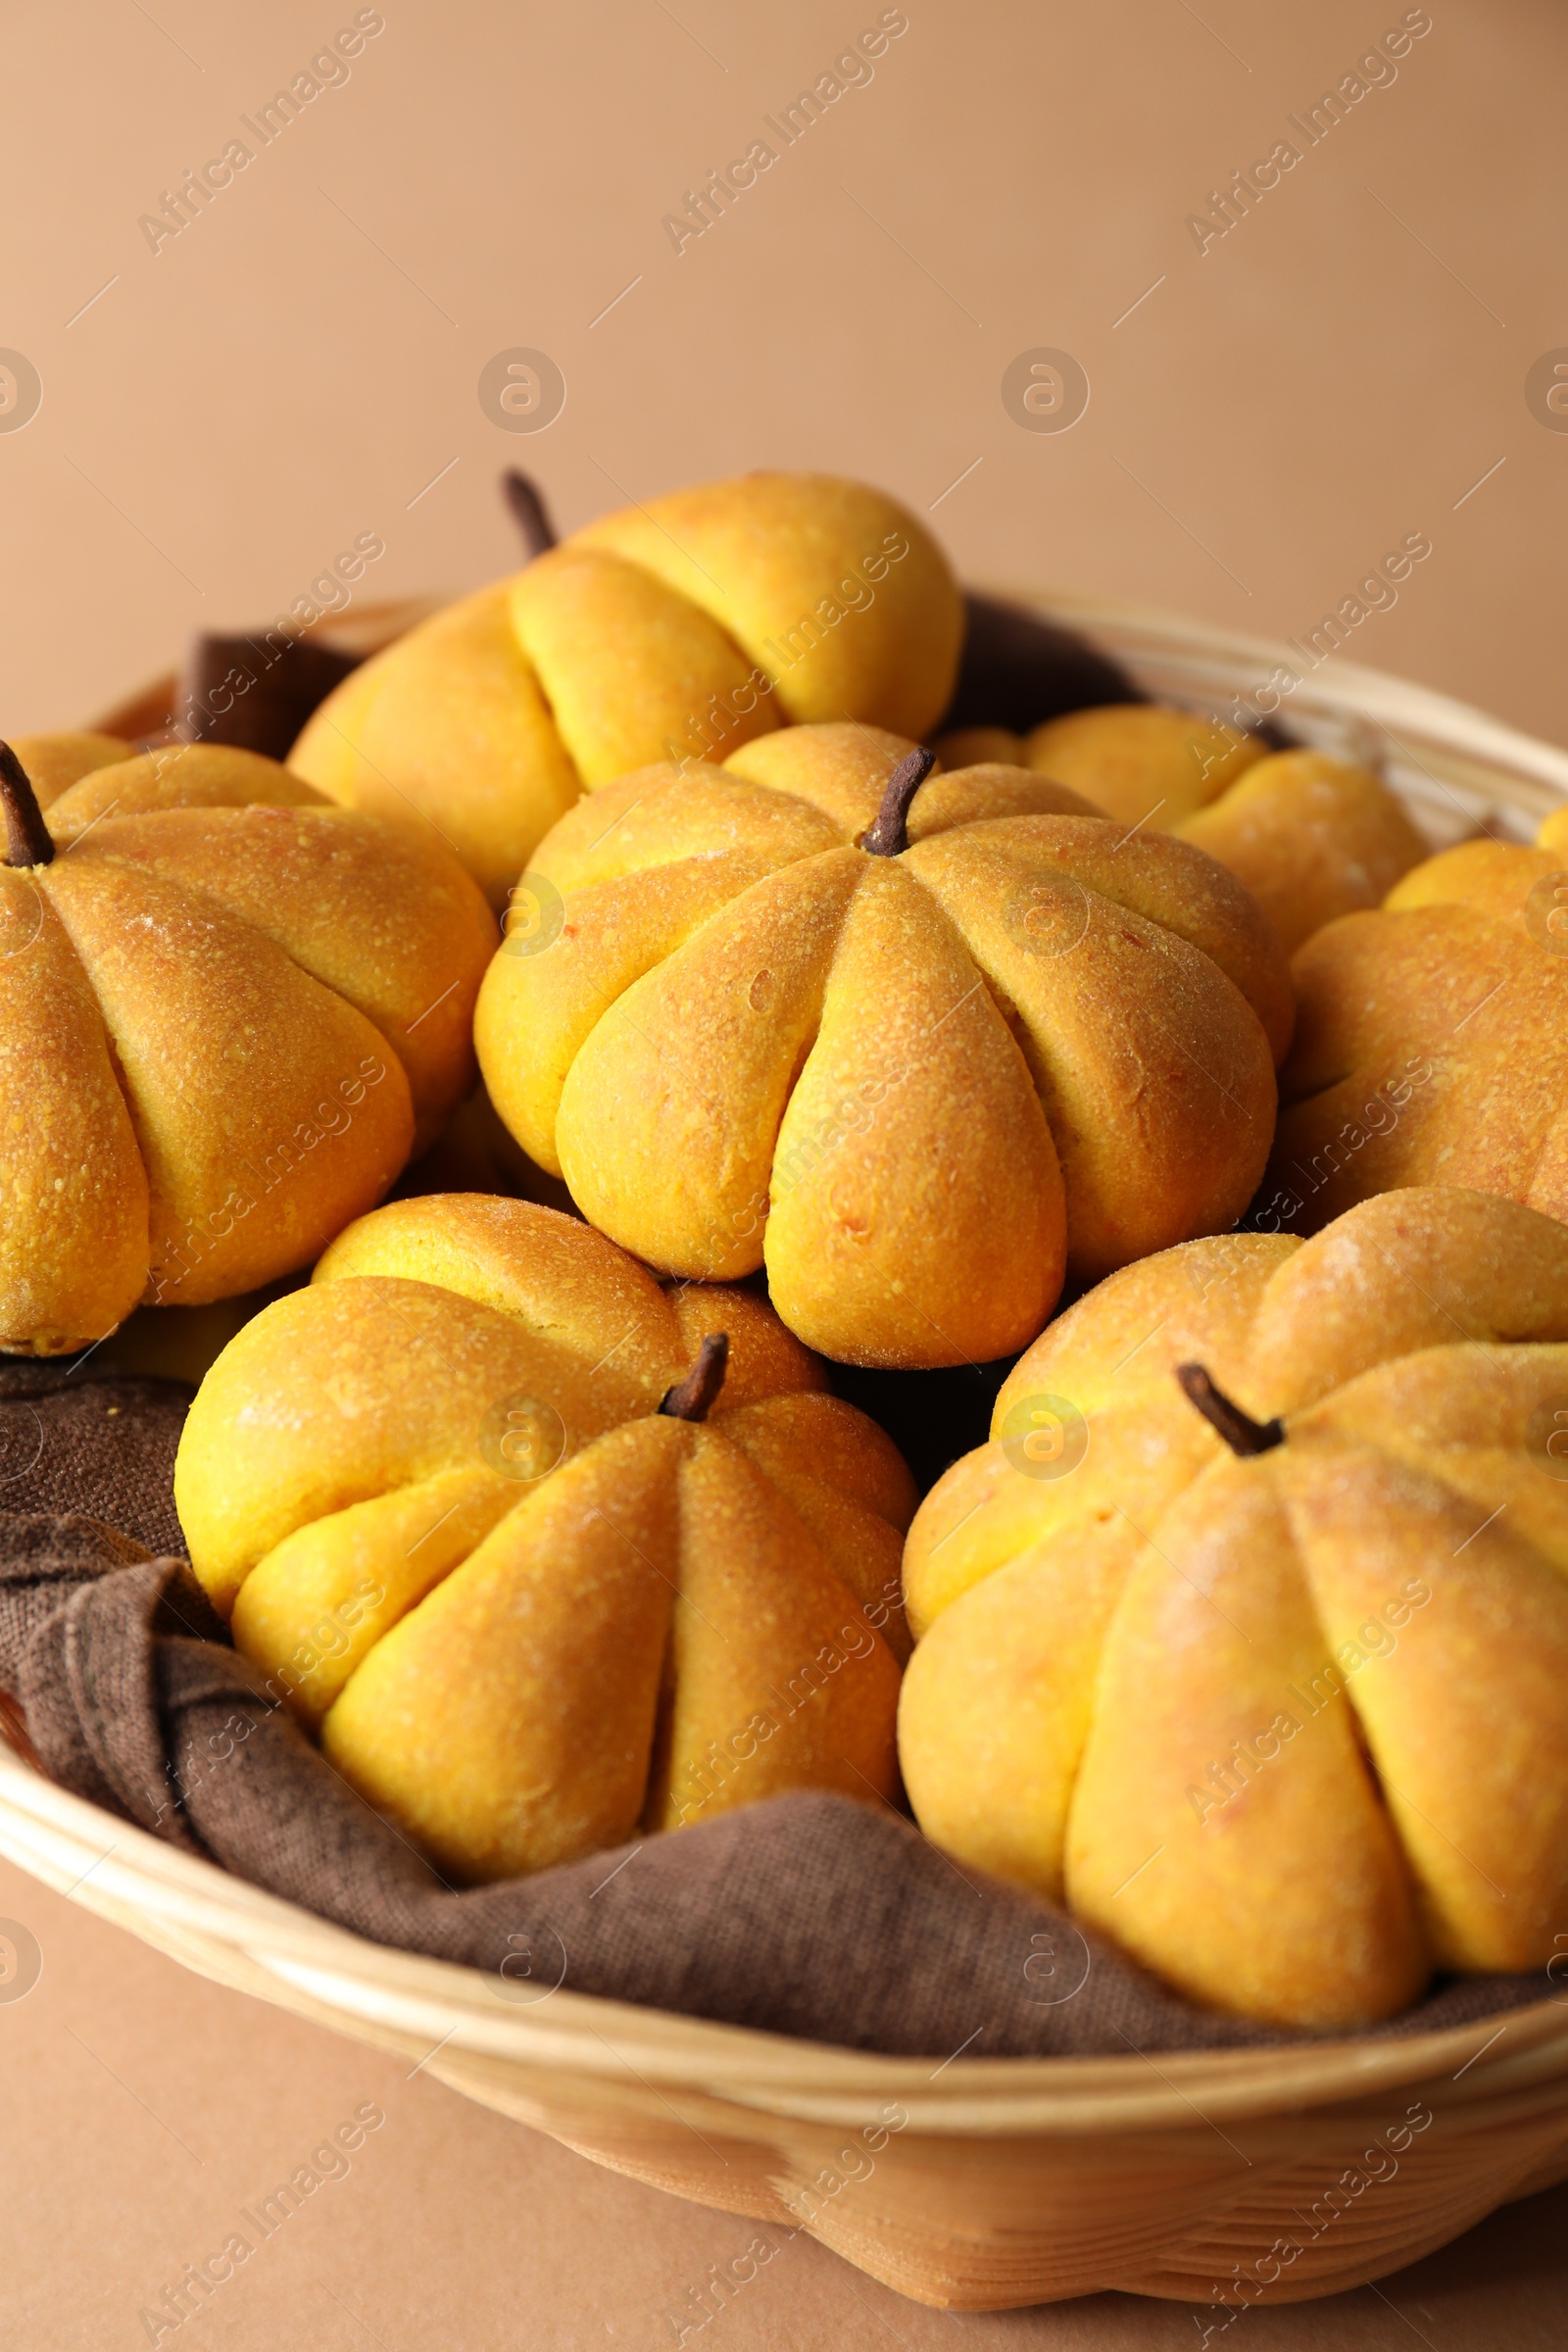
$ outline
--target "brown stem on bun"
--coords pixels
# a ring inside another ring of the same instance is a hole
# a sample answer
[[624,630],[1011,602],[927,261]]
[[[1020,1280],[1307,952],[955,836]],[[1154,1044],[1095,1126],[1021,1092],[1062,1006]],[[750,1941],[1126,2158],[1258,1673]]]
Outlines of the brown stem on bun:
[[906,755],[896,766],[888,780],[876,817],[859,844],[870,856],[899,857],[907,847],[906,821],[913,796],[936,764],[936,754],[922,747]]
[[503,492],[519,530],[529,562],[558,545],[558,537],[538,489],[530,478],[517,469],[510,468],[502,474]]
[[716,1333],[704,1337],[695,1362],[685,1378],[667,1391],[658,1409],[659,1413],[696,1423],[706,1420],[722,1387],[726,1372],[729,1342],[726,1333]]
[[1188,1398],[1208,1421],[1235,1454],[1244,1458],[1265,1452],[1286,1442],[1283,1423],[1278,1417],[1266,1423],[1256,1422],[1219,1390],[1205,1368],[1196,1362],[1176,1367],[1176,1377]]
[[0,806],[3,809],[6,832],[5,862],[13,868],[30,868],[49,864],[55,857],[55,846],[27,775],[9,745],[0,742]]

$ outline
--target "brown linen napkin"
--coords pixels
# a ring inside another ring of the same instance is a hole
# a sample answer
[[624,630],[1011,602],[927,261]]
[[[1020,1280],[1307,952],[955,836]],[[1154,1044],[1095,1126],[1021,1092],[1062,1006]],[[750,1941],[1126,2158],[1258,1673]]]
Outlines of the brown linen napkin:
[[[188,1391],[172,1382],[80,1379],[53,1366],[0,1367],[0,1690],[13,1695],[35,1762],[57,1784],[371,1940],[483,1969],[499,2002],[533,2003],[559,1987],[886,2054],[992,2057],[1256,2046],[1297,2038],[1209,2013],[1167,1992],[1101,1939],[1004,1884],[962,1871],[891,1811],[829,1794],[793,1794],[503,1885],[458,1890],[344,1783],[237,1654],[183,1559],[145,1555],[175,1529],[169,1482]],[[1540,1977],[1470,1979],[1443,1987],[1379,2032],[1396,2034],[1474,2022],[1557,1990]]]
[[183,1382],[148,1378],[83,1379],[67,1361],[0,1357],[0,1512],[84,1511],[122,1532],[146,1551],[179,1553],[184,1546],[172,1497],[173,1463],[192,1389]]

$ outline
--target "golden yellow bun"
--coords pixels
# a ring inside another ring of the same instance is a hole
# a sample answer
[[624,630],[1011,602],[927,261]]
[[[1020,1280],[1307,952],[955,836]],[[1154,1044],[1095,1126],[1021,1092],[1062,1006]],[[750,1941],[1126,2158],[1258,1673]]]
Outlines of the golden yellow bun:
[[604,788],[562,819],[534,857],[559,923],[507,943],[486,975],[475,1021],[479,1057],[496,1110],[535,1162],[564,1177],[588,1219],[653,1264],[689,1277],[735,1280],[765,1263],[774,1306],[806,1343],[840,1360],[908,1368],[993,1359],[1026,1345],[1050,1313],[1069,1265],[1080,1280],[1238,1217],[1263,1169],[1274,1110],[1273,1059],[1290,1032],[1286,963],[1260,911],[1230,875],[1200,852],[1165,836],[1128,835],[1061,787],[1021,769],[988,765],[932,777],[915,794],[904,853],[877,857],[858,846],[908,742],[859,725],[783,729],[744,748],[719,768],[648,768]]
[[11,737],[11,747],[28,776],[40,807],[47,809],[65,791],[94,769],[125,762],[135,755],[133,746],[115,737],[90,730],[60,730]]
[[1472,840],[1422,862],[1391,890],[1382,910],[1349,915],[1318,932],[1294,959],[1300,1010],[1293,1054],[1281,1076],[1282,1112],[1264,1193],[1280,1222],[1309,1232],[1362,1198],[1396,1187],[1443,1183],[1493,1192],[1568,1220],[1568,829],[1560,813],[1546,820],[1539,847]]
[[936,722],[952,694],[962,633],[962,601],[937,543],[904,507],[865,485],[819,475],[758,472],[674,493],[596,521],[514,575],[435,615],[351,674],[310,720],[290,756],[290,765],[334,800],[405,820],[411,808],[432,817],[498,906],[544,833],[583,792],[656,760],[722,759],[746,740],[790,721],[853,718],[918,736]]
[[379,1199],[419,1141],[433,1134],[472,1083],[471,1007],[496,931],[478,891],[439,842],[330,806],[273,761],[199,744],[92,768],[62,789],[43,814],[53,861],[0,866],[0,1075],[9,1115],[0,1144],[0,1348],[58,1354],[103,1338],[141,1300],[190,1306],[253,1290],[311,1260],[345,1223]]
[[1025,740],[1023,763],[1082,791],[1124,825],[1157,823],[1160,830],[1173,829],[1218,798],[1266,756],[1262,741],[1192,713],[1155,704],[1101,706],[1067,713],[1034,728]]
[[1396,796],[1368,768],[1315,751],[1269,753],[1259,740],[1173,708],[1126,705],[1073,711],[1016,738],[998,728],[974,728],[937,744],[944,760],[978,759],[1013,760],[1069,785],[1122,823],[1177,833],[1207,852],[1241,879],[1268,914],[1289,954],[1325,923],[1347,912],[1379,905],[1393,884],[1426,855],[1426,846]]
[[[202,1384],[181,1437],[174,1494],[195,1569],[247,1653],[310,1724],[344,1776],[460,1878],[514,1875],[797,1787],[890,1796],[895,1787],[894,1712],[904,1640],[898,1599],[901,1540],[915,1495],[894,1446],[857,1409],[826,1394],[823,1369],[750,1293],[689,1287],[671,1291],[581,1222],[529,1202],[452,1195],[394,1203],[350,1226],[321,1260],[311,1286],[267,1308],[236,1337]],[[658,1408],[718,1331],[730,1342],[724,1383],[706,1422],[672,1418]]]
[[[1250,1234],[1196,1242],[1125,1269],[1075,1304],[1023,1356],[998,1397],[992,1441],[955,1465],[921,1505],[906,1548],[906,1605],[917,1642],[901,1705],[901,1763],[920,1826],[950,1852],[1070,1905],[1194,1999],[1285,2026],[1348,2030],[1398,2011],[1438,1968],[1481,1972],[1544,1967],[1568,1921],[1568,1233],[1551,1220],[1484,1194],[1437,1188],[1391,1193],[1354,1209],[1310,1242]],[[1238,1459],[1182,1390],[1176,1368],[1197,1362],[1255,1424],[1283,1417],[1283,1441]]]

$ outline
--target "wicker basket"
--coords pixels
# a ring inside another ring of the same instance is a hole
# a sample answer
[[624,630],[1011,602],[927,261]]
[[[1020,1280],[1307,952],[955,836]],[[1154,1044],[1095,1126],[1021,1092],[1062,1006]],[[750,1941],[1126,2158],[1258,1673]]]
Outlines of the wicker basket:
[[[717,2208],[808,2230],[869,2274],[927,2304],[992,2310],[1107,2289],[1232,2306],[1318,2297],[1386,2275],[1456,2235],[1500,2203],[1568,2176],[1568,1991],[1494,2022],[1411,2037],[1297,2044],[1269,2051],[1074,2059],[916,2061],[867,2056],[634,2008],[532,1982],[506,1986],[483,1973],[374,1946],[170,1846],[50,1785],[0,1744],[0,1851],[47,1883],[205,1975],[406,2057],[453,2086],[618,2171]],[[1522,840],[1568,791],[1568,757],[1452,702],[1370,670],[1330,661],[1288,695],[1279,715],[1298,737],[1378,760],[1435,845],[1487,828]],[[1301,659],[1285,649],[1101,602],[1039,596],[1039,609],[1087,627],[1159,696],[1213,710]]]

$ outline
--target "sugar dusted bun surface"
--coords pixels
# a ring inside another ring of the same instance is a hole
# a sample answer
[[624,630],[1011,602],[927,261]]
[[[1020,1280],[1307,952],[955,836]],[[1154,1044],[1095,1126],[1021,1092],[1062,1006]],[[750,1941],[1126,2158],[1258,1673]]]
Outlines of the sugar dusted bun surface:
[[6,1217],[0,1232],[0,1348],[23,1353],[65,1353],[104,1339],[140,1301],[192,1306],[251,1290],[309,1262],[348,1220],[371,1205],[472,1085],[471,1006],[496,932],[478,892],[442,845],[333,807],[272,760],[202,744],[120,759],[121,744],[74,736],[32,741],[31,756],[59,788],[42,808],[15,752],[3,781],[12,850],[0,872],[0,1071],[12,1112],[0,1148]]
[[1293,1012],[1285,959],[1258,907],[1228,872],[1186,842],[1129,831],[1049,777],[993,762],[899,783],[921,760],[906,737],[828,723],[768,733],[714,766],[646,768],[601,789],[564,817],[535,854],[530,884],[555,909],[549,931],[508,941],[486,974],[475,1024],[481,1065],[497,1110],[531,1158],[564,1178],[589,1220],[651,1263],[683,1277],[734,1280],[765,1265],[774,1306],[807,1344],[845,1362],[906,1368],[990,1360],[1027,1345],[1052,1309],[1069,1268],[1079,1281],[1239,1217],[1260,1175],[1274,1114],[1274,1057],[1287,1044]]
[[877,489],[826,475],[760,471],[665,495],[599,519],[536,556],[527,568],[444,610],[355,671],[305,726],[289,764],[332,799],[406,822],[411,808],[434,817],[498,907],[550,826],[585,792],[656,760],[721,760],[746,742],[785,724],[842,718],[919,736],[938,721],[954,688],[963,625],[962,602],[946,558],[916,517]]
[[1475,1973],[1542,1969],[1568,1929],[1568,1734],[1558,1693],[1568,1666],[1568,1485],[1550,1450],[1568,1429],[1568,1229],[1514,1203],[1453,1188],[1392,1192],[1357,1207],[1310,1241],[1251,1234],[1199,1241],[1135,1264],[1085,1296],[1027,1351],[999,1395],[991,1442],[954,1465],[922,1504],[906,1548],[906,1605],[917,1642],[901,1700],[901,1760],[917,1820],[958,1862],[997,1872],[1073,1909],[1196,2001],[1284,2027],[1348,2032],[1399,2011],[1439,1969]]
[[524,1872],[797,1787],[886,1798],[895,1788],[894,1711],[905,1640],[898,1595],[901,1542],[915,1496],[902,1457],[871,1421],[826,1392],[824,1371],[755,1296],[720,1288],[668,1289],[591,1228],[534,1203],[450,1195],[393,1203],[348,1228],[303,1289],[249,1322],[203,1381],[180,1442],[174,1494],[195,1569],[246,1653],[266,1672],[346,1777],[456,1877],[475,1881]]

